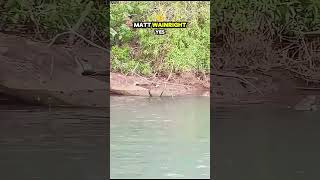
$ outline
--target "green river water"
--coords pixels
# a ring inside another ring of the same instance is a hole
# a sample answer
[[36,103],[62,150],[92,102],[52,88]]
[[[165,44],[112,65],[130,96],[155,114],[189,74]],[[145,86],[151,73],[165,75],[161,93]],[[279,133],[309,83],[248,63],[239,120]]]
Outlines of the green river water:
[[110,115],[111,119],[110,128],[110,152],[111,178],[115,179],[120,178],[140,179],[147,178],[162,178],[166,179],[185,178],[206,179],[210,178],[210,99],[206,97],[158,98],[126,97],[111,97],[111,104]]

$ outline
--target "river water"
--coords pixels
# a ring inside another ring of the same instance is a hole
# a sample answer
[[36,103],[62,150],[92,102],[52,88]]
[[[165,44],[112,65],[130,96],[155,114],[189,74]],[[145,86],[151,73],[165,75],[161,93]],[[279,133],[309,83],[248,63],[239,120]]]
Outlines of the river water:
[[44,107],[36,107],[20,105],[7,105],[1,104],[0,109],[0,179],[25,180],[39,179],[52,180],[98,180],[107,179],[107,174],[106,167],[108,159],[107,153],[107,141],[106,137],[107,127],[107,116],[105,110],[54,108],[50,110]]
[[111,178],[117,179],[120,178],[126,179],[161,178],[166,179],[185,178],[206,179],[210,178],[210,99],[206,97],[160,98],[126,97],[111,97],[111,104],[110,115],[111,119],[110,130],[110,152]]
[[[194,98],[153,98],[131,97],[112,97],[111,101],[110,152],[111,178],[192,178],[197,179],[210,177],[210,133],[209,98],[204,97]],[[318,142],[320,138],[320,111],[313,112],[295,111],[285,106],[270,103],[250,105],[239,104],[233,105],[216,103],[212,103],[213,140],[214,154],[211,163],[215,170],[214,176],[219,180],[228,180],[232,179],[243,180],[296,180],[319,179],[320,146]],[[51,108],[0,104],[0,179],[38,179],[55,180],[59,179],[78,180],[96,180],[107,179],[108,147],[106,134],[108,127],[108,118],[105,110],[91,109]]]
[[319,141],[320,137],[320,112],[296,111],[281,105],[273,103],[265,103],[267,104],[247,105],[228,105],[224,106],[217,104],[213,109],[214,124],[213,133],[214,158],[215,176],[217,180],[228,180],[232,179],[243,180],[304,180],[319,179],[320,175],[319,171],[320,165],[320,145]]

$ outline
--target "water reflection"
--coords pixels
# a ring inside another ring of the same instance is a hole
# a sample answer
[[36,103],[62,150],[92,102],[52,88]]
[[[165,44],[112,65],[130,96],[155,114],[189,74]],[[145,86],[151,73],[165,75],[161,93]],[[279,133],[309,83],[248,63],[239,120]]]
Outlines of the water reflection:
[[51,109],[50,113],[47,108],[43,108],[26,106],[14,106],[0,105],[0,167],[1,171],[0,175],[1,179],[38,179],[55,180],[59,179],[78,180],[98,180],[105,179],[106,175],[107,150],[106,137],[107,119],[106,112],[102,110],[70,109]]
[[236,106],[230,107],[214,107],[213,110],[215,119],[214,122],[214,150],[215,154],[214,159],[216,179],[221,180],[239,179],[242,180],[295,180],[318,179],[319,175],[318,168],[320,146],[317,142],[320,137],[320,112],[296,111],[286,108],[280,105],[268,103],[269,104]]
[[111,103],[111,178],[209,178],[210,150],[209,125],[210,121],[209,106],[209,98],[153,98],[131,97],[112,97]]

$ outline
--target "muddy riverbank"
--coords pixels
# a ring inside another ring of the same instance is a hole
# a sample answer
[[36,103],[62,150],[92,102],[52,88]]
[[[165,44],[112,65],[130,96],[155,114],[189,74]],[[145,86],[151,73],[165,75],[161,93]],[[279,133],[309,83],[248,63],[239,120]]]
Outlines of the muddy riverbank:
[[67,47],[60,45],[50,45],[47,43],[34,42],[22,37],[0,33],[0,90],[1,96],[7,95],[28,103],[33,104],[59,106],[100,107],[108,107],[109,101],[109,91],[111,95],[136,96],[209,96],[215,99],[220,99],[226,101],[245,101],[249,99],[255,100],[270,97],[282,99],[282,101],[290,101],[290,99],[298,99],[298,95],[320,95],[320,86],[316,83],[309,83],[305,80],[296,78],[292,73],[281,69],[277,69],[262,73],[256,72],[252,72],[244,74],[238,74],[235,72],[211,72],[211,78],[207,75],[197,76],[191,73],[178,74],[167,77],[156,76],[152,77],[143,77],[136,74],[130,74],[126,75],[112,72],[109,75],[109,53],[102,49],[91,47]]
[[128,76],[118,73],[110,73],[110,90],[111,94],[117,95],[138,96],[200,96],[210,96],[210,82],[209,77],[202,77],[204,78],[196,77],[195,75],[187,73],[170,77],[152,77],[148,78],[137,75],[128,75]]
[[[173,75],[169,77],[156,77],[148,78],[137,75],[127,76],[117,73],[113,73],[109,74],[109,64],[108,59],[109,54],[106,50],[92,47],[81,47],[79,46],[69,47],[61,45],[54,45],[32,41],[26,38],[8,34],[0,33],[0,90],[1,96],[13,97],[21,101],[34,105],[66,106],[79,107],[108,107],[109,101],[109,93],[120,95],[143,96],[185,96],[189,95],[200,96],[209,96],[210,84],[209,77],[197,77],[191,74]],[[107,80],[110,76],[110,82]]]
[[225,73],[219,73],[215,72],[211,77],[212,81],[211,95],[213,103],[213,106],[217,106],[225,104],[233,105],[242,104],[259,104],[272,102],[275,103],[282,104],[284,108],[294,108],[294,106],[305,98],[310,95],[314,95],[317,100],[315,103],[319,104],[320,94],[320,86],[316,83],[309,83],[306,81],[297,78],[291,73],[281,69],[277,69],[264,74],[254,73],[247,74]]
[[4,95],[12,96],[22,101],[35,105],[68,106],[91,107],[108,107],[108,83],[106,79],[108,66],[106,59],[108,58],[108,53],[100,49],[88,47],[67,47],[52,45],[45,43],[34,42],[22,37],[0,33],[0,92]]

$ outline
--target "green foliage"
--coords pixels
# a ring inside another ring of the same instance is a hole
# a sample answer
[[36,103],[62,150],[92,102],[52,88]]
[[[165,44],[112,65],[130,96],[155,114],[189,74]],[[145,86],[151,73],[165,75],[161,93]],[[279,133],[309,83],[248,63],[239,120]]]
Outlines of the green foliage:
[[41,35],[49,39],[59,33],[64,32],[69,30],[69,25],[77,31],[88,37],[87,32],[95,29],[98,35],[100,35],[102,39],[106,40],[109,35],[106,32],[106,25],[108,21],[107,17],[108,15],[106,6],[95,1],[89,0],[71,0],[67,1],[63,0],[37,0],[33,1],[29,0],[7,0],[4,6],[4,10],[0,11],[0,20],[10,25],[25,25],[29,30],[37,32],[38,35]]
[[129,15],[136,14],[145,14],[148,9],[148,4],[141,2],[132,2],[128,3],[119,2],[111,4],[110,15],[110,21],[111,31],[110,29],[111,35],[111,43],[114,44],[126,42],[128,42],[132,40],[134,35],[132,31],[125,23],[125,17],[126,19]]
[[[110,39],[112,46],[112,70],[127,73],[139,73],[145,75],[150,75],[154,73],[164,73],[188,71],[201,72],[209,72],[209,40],[210,36],[209,7],[209,2],[171,2],[149,1],[127,2],[111,2],[110,17],[110,33],[107,27],[109,15],[108,10],[103,1],[83,0],[7,0],[0,2],[0,26],[5,25],[11,29],[27,33],[41,40],[48,40],[60,33],[68,31],[72,28],[88,39],[93,40],[95,43],[105,45],[106,40]],[[156,17],[162,16],[165,21],[186,21],[190,23],[186,29],[166,29],[167,34],[163,36],[156,36],[153,29],[137,29],[133,30],[126,25],[126,19],[129,15],[133,15],[133,21],[155,21]],[[59,37],[58,42],[65,42],[69,35]]]
[[274,35],[299,35],[301,32],[318,30],[320,26],[320,18],[319,13],[320,5],[320,1],[316,0],[290,0],[292,1],[284,0],[216,0],[212,2],[212,6],[214,28],[218,30],[222,26],[229,25],[234,29],[242,32],[251,31],[260,31],[261,25],[268,26]]
[[137,60],[130,58],[129,54],[130,50],[127,46],[125,47],[113,46],[111,50],[111,54],[113,58],[113,59],[111,62],[111,66],[113,71],[115,71],[120,72],[126,74],[130,73],[134,73],[135,71],[139,72],[144,75],[150,75],[152,71],[150,65],[146,64],[147,63],[142,63]]
[[[157,73],[168,74],[171,72],[175,73],[189,71],[196,73],[201,72],[208,73],[210,69],[210,23],[209,2],[158,2],[120,2],[111,5],[111,27],[112,45],[117,48],[112,48],[112,53],[111,60],[112,64],[118,61],[117,53],[119,48],[127,49],[128,59],[133,59],[137,63],[129,67],[133,69],[138,62],[140,68],[135,68],[136,73],[146,74]],[[133,21],[155,21],[157,16],[161,15],[166,19],[163,21],[188,21],[187,29],[165,29],[167,34],[160,36],[154,35],[154,29],[139,29],[133,30],[129,28],[124,28],[125,24],[125,19],[130,14],[134,14]],[[144,70],[147,69],[148,73]],[[113,70],[116,70],[114,66]],[[124,67],[128,68],[129,66]]]

